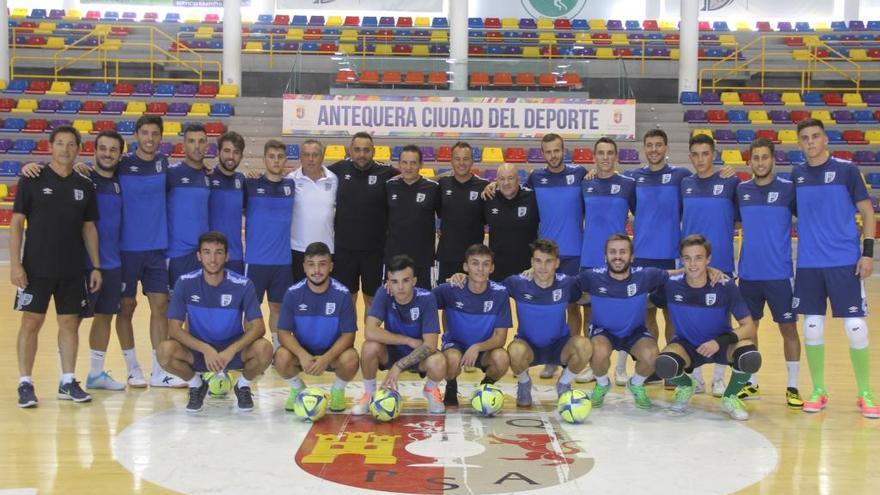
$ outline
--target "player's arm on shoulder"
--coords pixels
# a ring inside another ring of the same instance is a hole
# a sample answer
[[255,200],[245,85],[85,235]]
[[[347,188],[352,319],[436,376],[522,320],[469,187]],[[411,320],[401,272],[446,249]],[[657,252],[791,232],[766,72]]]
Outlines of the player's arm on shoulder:
[[42,172],[44,165],[40,163],[36,162],[30,162],[23,165],[22,166],[19,173],[20,176],[30,178],[35,178],[39,177]]

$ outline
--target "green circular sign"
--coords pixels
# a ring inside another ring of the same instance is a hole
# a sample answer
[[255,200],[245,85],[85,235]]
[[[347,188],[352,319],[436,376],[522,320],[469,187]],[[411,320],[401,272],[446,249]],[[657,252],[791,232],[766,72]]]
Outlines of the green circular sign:
[[534,17],[544,17],[555,18],[562,17],[571,18],[580,13],[586,3],[586,0],[522,0],[523,7]]

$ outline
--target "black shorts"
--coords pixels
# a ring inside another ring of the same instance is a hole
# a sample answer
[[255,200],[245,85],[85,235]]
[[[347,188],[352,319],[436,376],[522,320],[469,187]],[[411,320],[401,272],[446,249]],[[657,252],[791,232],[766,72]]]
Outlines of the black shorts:
[[50,298],[54,299],[56,312],[60,315],[79,315],[87,305],[87,292],[85,280],[81,275],[76,277],[59,278],[29,277],[26,289],[17,289],[14,309],[40,314],[46,314]]
[[[80,314],[84,318],[88,318],[92,317],[96,314],[111,315],[119,314],[122,294],[122,270],[120,266],[119,268],[107,269],[102,270],[102,287],[97,293],[87,293],[88,306],[84,308]],[[87,287],[89,274],[88,271],[85,276]]]
[[464,259],[460,260],[450,261],[439,260],[438,263],[439,267],[438,270],[437,285],[445,283],[453,275],[457,273],[464,273],[464,267],[463,269]]
[[334,256],[334,267],[332,276],[346,286],[353,295],[362,289],[366,295],[372,297],[377,291],[383,280],[384,255],[383,250],[348,250],[337,246]]
[[415,275],[417,278],[416,283],[416,287],[422,288],[428,290],[432,290],[434,286],[433,279],[433,266],[415,266]]

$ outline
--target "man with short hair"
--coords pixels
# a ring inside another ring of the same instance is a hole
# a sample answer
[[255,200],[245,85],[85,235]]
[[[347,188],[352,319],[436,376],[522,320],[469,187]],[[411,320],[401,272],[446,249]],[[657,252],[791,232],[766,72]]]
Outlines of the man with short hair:
[[[793,308],[804,317],[805,350],[814,389],[802,408],[806,412],[819,412],[827,406],[828,396],[824,381],[824,325],[826,301],[830,299],[833,318],[842,318],[850,349],[850,355],[858,389],[857,407],[865,418],[880,418],[880,406],[872,393],[870,381],[870,356],[866,315],[867,309],[864,282],[872,273],[875,230],[875,216],[865,184],[855,164],[832,157],[827,149],[828,139],[821,120],[805,119],[797,125],[799,146],[806,156],[806,162],[794,166],[791,177],[795,186],[798,217],[798,247]],[[863,226],[861,236],[855,221],[855,212],[860,214]]]
[[210,229],[224,234],[228,242],[228,260],[225,267],[239,274],[244,274],[244,252],[242,240],[242,216],[244,208],[244,192],[245,176],[237,170],[242,160],[245,144],[244,138],[239,134],[233,131],[229,131],[218,137],[218,163],[210,176],[211,190],[209,202],[210,217]]
[[233,390],[237,400],[237,408],[242,411],[253,410],[251,386],[270,365],[272,358],[271,344],[263,338],[265,328],[255,289],[251,281],[241,275],[224,268],[227,258],[227,239],[220,232],[207,232],[199,236],[197,256],[202,268],[181,276],[173,293],[168,311],[170,339],[160,343],[158,355],[162,366],[188,381],[189,399],[186,409],[188,413],[201,411],[209,385],[202,377],[203,371],[217,373],[232,370],[242,370]]
[[534,191],[521,185],[518,170],[515,164],[506,163],[499,166],[496,179],[497,185],[497,194],[485,201],[483,212],[484,219],[489,228],[489,248],[495,253],[494,262],[495,269],[491,275],[493,281],[500,282],[512,275],[518,274],[529,268],[531,255],[528,246],[538,238],[539,220],[539,212]]
[[60,126],[52,131],[49,137],[51,148],[51,161],[38,178],[22,177],[19,182],[13,207],[9,242],[11,282],[17,287],[15,308],[23,313],[17,339],[19,377],[18,406],[24,408],[37,407],[38,401],[31,377],[37,349],[38,334],[43,324],[50,299],[54,298],[59,330],[58,343],[62,370],[57,398],[87,403],[92,398],[81,389],[74,376],[78,343],[78,330],[81,310],[87,304],[85,284],[83,280],[84,260],[87,252],[92,268],[88,280],[88,289],[93,293],[100,289],[102,281],[97,229],[94,224],[98,217],[94,185],[72,169],[81,144],[80,132],[69,126]]
[[332,253],[334,248],[333,222],[338,182],[336,175],[323,166],[324,154],[324,145],[315,139],[308,139],[300,146],[300,155],[301,167],[286,176],[295,182],[295,190],[290,238],[292,261],[292,279],[297,282],[305,278],[304,265],[304,253],[307,246],[314,242],[321,242],[327,245]]
[[331,388],[330,411],[341,412],[345,410],[345,386],[358,372],[359,362],[358,352],[354,349],[355,333],[357,329],[356,316],[349,291],[341,283],[330,277],[333,267],[332,256],[329,248],[324,242],[315,242],[308,245],[303,254],[303,271],[306,277],[292,286],[285,293],[278,325],[280,345],[275,354],[275,367],[281,377],[288,381],[291,387],[285,407],[289,411],[293,410],[297,395],[306,387],[300,376],[302,372],[314,376],[320,376],[325,371],[334,371],[337,377]]

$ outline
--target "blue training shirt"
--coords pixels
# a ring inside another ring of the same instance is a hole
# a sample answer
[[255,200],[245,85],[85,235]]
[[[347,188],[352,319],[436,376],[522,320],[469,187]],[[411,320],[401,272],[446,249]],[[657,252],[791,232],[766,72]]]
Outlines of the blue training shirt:
[[738,268],[738,274],[741,279],[754,281],[790,279],[793,275],[791,239],[792,215],[796,215],[796,203],[794,183],[776,176],[770,184],[758,186],[753,179],[742,183],[737,188],[737,202],[742,223],[743,236]]
[[166,172],[168,168],[168,162],[165,156],[158,154],[150,161],[141,160],[134,152],[123,155],[117,170],[117,174],[122,192],[123,207],[122,212],[122,230],[120,247],[122,251],[138,251],[165,250],[168,246],[168,239],[166,209]]
[[169,166],[167,173],[167,201],[169,246],[167,252],[168,258],[175,258],[195,252],[198,248],[198,237],[209,230],[209,207],[210,185],[206,171],[202,169],[196,170],[182,162]]
[[295,184],[293,180],[285,178],[277,182],[270,181],[265,176],[255,179],[246,179],[245,188],[246,232],[246,248],[245,263],[260,265],[290,265],[292,261],[290,246],[290,232],[292,220]]
[[[384,289],[380,288],[376,293],[368,315],[376,318],[383,322],[385,330],[396,334],[403,335],[416,339],[422,339],[425,334],[435,334],[440,332],[436,299],[430,291],[415,287],[412,300],[406,304],[398,304],[393,296],[388,295]],[[389,346],[389,350],[403,356],[408,355],[413,349],[405,345]]]
[[[102,269],[114,269],[121,267],[120,248],[120,240],[122,224],[122,202],[121,189],[118,179],[115,175],[111,178],[106,178],[93,171],[88,175],[95,185],[98,211],[99,215],[96,224],[99,241],[99,257]],[[91,268],[91,259],[86,255],[86,264]]]
[[793,167],[791,179],[796,189],[798,220],[798,237],[797,266],[804,268],[819,268],[849,266],[857,264],[861,254],[859,242],[860,238],[855,219],[856,203],[870,198],[860,172],[856,166],[849,162],[830,157],[824,164],[814,167],[804,163]]
[[708,178],[700,178],[695,175],[683,179],[680,187],[683,200],[682,229],[682,237],[694,234],[702,234],[711,244],[712,252],[710,265],[728,274],[734,273],[734,252],[733,247],[734,225],[739,216],[736,207],[736,189],[739,181],[738,177],[721,178],[717,172]]
[[582,294],[576,278],[557,273],[553,284],[547,288],[541,288],[533,280],[529,280],[521,275],[514,275],[505,279],[503,283],[516,303],[517,325],[517,337],[523,339],[533,348],[544,347],[570,334],[569,328],[566,322],[566,309],[568,304],[578,301]]
[[278,322],[278,330],[292,332],[302,347],[312,355],[321,355],[331,348],[343,333],[353,333],[357,331],[356,317],[350,293],[346,287],[334,279],[330,279],[330,285],[325,292],[319,294],[312,291],[307,280],[303,279],[289,288],[285,293]]
[[720,282],[713,286],[708,283],[702,288],[692,288],[687,284],[684,273],[670,278],[661,292],[661,299],[665,299],[675,330],[675,338],[682,339],[697,347],[710,340],[732,330],[730,319],[731,313],[737,321],[751,315],[735,283],[731,280]]
[[616,174],[606,179],[595,178],[589,181],[584,180],[581,184],[585,214],[585,226],[581,254],[580,266],[592,268],[605,266],[605,242],[612,234],[625,232],[627,218],[630,211],[635,211],[635,179]]
[[461,288],[448,283],[438,285],[433,291],[437,301],[438,309],[444,310],[445,331],[443,337],[443,344],[453,343],[467,348],[474,344],[486,341],[492,337],[496,328],[511,328],[512,322],[508,291],[503,285],[490,281],[486,290],[478,295],[471,292],[467,285]]
[[553,240],[558,244],[560,256],[569,257],[580,256],[583,232],[583,202],[581,196],[581,183],[587,173],[583,167],[566,165],[560,173],[551,172],[546,168],[535,170],[528,177],[525,185],[535,191],[540,216],[539,233],[540,238]]
[[244,332],[242,316],[247,322],[263,318],[253,283],[247,278],[229,270],[224,270],[224,280],[215,288],[205,281],[201,268],[180,277],[170,299],[167,314],[169,319],[186,321],[189,332],[198,339],[209,344],[228,344],[240,338]]
[[606,267],[582,271],[578,277],[579,288],[591,295],[591,327],[603,328],[614,336],[624,338],[645,327],[645,317],[649,294],[664,285],[669,278],[668,271],[650,267],[632,267],[629,277],[623,281],[612,278]]
[[681,238],[681,204],[680,185],[683,179],[692,175],[687,169],[666,165],[655,173],[646,166],[634,171],[629,175],[636,181],[636,207],[633,223],[635,256],[640,259],[673,260],[678,258],[678,244]]
[[216,169],[210,177],[211,189],[209,204],[209,216],[210,230],[222,232],[227,238],[229,246],[229,261],[240,261],[244,259],[244,253],[242,241],[242,216],[244,209],[244,193],[245,175],[235,171],[230,177]]

